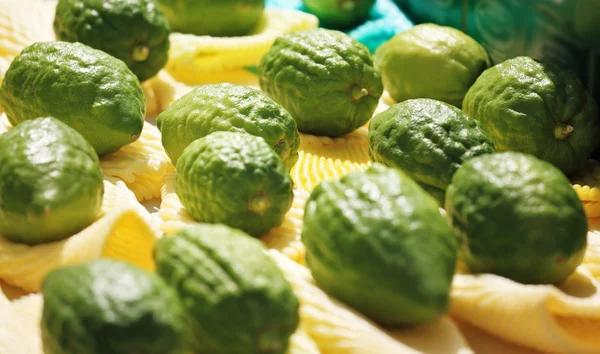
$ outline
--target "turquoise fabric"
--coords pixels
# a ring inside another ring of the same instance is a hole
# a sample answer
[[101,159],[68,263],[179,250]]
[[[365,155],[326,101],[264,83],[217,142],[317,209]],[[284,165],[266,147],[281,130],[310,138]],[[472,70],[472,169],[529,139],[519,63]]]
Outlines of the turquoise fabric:
[[[372,53],[382,44],[393,37],[396,34],[412,27],[413,23],[408,18],[398,7],[392,0],[377,0],[371,10],[368,20],[359,26],[345,32],[365,45]],[[307,12],[303,5],[302,0],[266,0],[266,8],[275,8],[292,9]]]

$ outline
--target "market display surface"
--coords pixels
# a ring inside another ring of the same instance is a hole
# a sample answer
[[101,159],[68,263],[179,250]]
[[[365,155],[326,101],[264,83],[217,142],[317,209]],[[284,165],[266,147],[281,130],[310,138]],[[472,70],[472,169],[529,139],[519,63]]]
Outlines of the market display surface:
[[[330,9],[336,1],[278,2],[250,1],[225,22],[217,17],[232,0],[214,7],[205,28],[193,26],[195,7],[179,17],[178,2],[164,0],[160,10],[151,0],[119,1],[48,1],[0,0],[0,327],[0,354],[105,353],[570,353],[600,353],[600,164],[589,157],[600,142],[599,107],[576,76],[553,65],[521,57],[493,65],[479,44],[460,31],[432,24],[412,26],[390,0],[367,1],[343,15]],[[318,28],[320,21],[345,32]],[[104,27],[106,17],[124,25]]]

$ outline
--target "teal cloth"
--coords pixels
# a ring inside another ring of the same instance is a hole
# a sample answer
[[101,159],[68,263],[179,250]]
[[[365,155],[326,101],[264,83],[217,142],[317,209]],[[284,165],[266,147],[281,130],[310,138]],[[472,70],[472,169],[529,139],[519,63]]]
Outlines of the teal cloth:
[[[365,45],[372,53],[382,44],[389,40],[396,34],[412,27],[413,23],[408,18],[398,7],[392,0],[377,0],[371,10],[367,21],[353,29],[346,31],[349,35]],[[266,0],[266,8],[278,8],[298,10],[308,12],[303,5],[302,0]]]

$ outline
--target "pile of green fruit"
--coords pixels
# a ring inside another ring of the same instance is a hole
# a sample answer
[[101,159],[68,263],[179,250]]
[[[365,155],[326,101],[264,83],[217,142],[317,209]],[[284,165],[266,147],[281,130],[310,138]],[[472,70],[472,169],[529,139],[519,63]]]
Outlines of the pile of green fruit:
[[[43,282],[44,311],[41,323],[45,353],[285,353],[299,322],[299,300],[258,239],[283,221],[293,202],[293,183],[289,173],[298,159],[300,133],[332,137],[345,135],[368,124],[370,168],[316,186],[306,204],[301,238],[306,248],[306,263],[319,287],[384,326],[431,323],[448,310],[451,287],[458,261],[474,273],[491,273],[529,284],[559,284],[583,262],[588,224],[582,205],[565,175],[581,169],[600,142],[600,119],[597,104],[575,76],[555,65],[520,56],[493,66],[484,48],[460,31],[427,23],[395,36],[372,56],[366,47],[342,32],[320,28],[280,36],[258,66],[260,90],[226,83],[196,87],[157,117],[163,145],[175,168],[176,193],[196,224],[158,242],[154,254],[156,275],[121,262],[104,260],[56,269]],[[136,140],[142,131],[145,101],[139,82],[155,75],[166,62],[169,30],[224,36],[248,34],[260,20],[265,2],[135,1],[59,0],[54,27],[60,41],[31,44],[11,63],[0,89],[0,102],[14,128],[0,137],[0,161],[0,233],[10,241],[34,245],[63,239],[92,223],[98,215],[104,190],[98,156],[111,153]],[[385,88],[398,103],[372,117]],[[233,7],[229,18],[211,15]]]

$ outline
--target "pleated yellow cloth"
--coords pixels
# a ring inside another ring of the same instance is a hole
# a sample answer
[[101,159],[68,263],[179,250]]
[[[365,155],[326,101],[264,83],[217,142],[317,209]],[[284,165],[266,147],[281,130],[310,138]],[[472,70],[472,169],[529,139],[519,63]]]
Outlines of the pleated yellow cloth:
[[424,326],[399,330],[387,331],[377,326],[364,317],[328,295],[315,285],[308,269],[290,260],[276,250],[271,250],[267,252],[280,268],[291,285],[300,302],[300,313],[301,323],[304,329],[315,342],[322,353],[343,354],[396,354],[414,354],[418,353],[445,354],[466,354],[473,353],[455,324],[448,318],[444,317],[431,326]]
[[589,159],[587,166],[582,170],[570,177],[574,188],[580,200],[584,203],[584,207],[586,214],[589,218],[595,218],[600,217],[600,163]]
[[100,162],[103,172],[107,176],[114,177],[125,182],[130,190],[134,193],[138,201],[150,200],[154,198],[160,198],[161,189],[165,176],[171,168],[171,163],[162,146],[160,132],[157,127],[145,121],[140,138],[133,143],[123,147],[116,152],[111,154],[102,156]]
[[169,59],[165,68],[175,79],[190,85],[224,82],[231,82],[246,84],[246,80],[253,80],[254,76],[243,68],[258,65],[261,58],[270,48],[277,37],[295,31],[316,28],[318,24],[317,18],[312,15],[298,11],[271,9],[266,9],[261,22],[254,34],[238,37],[223,37],[197,36],[189,34],[174,33],[170,35],[171,47],[169,53]]

